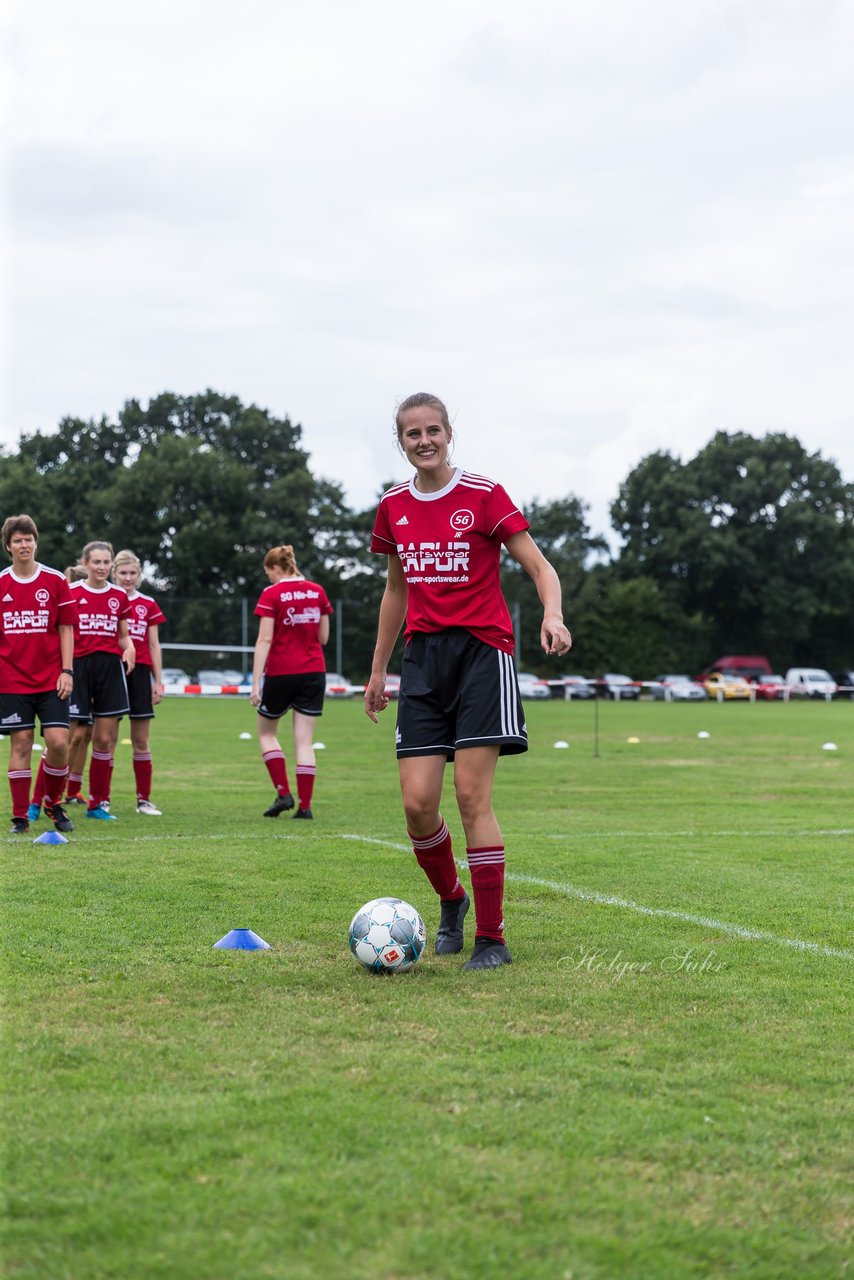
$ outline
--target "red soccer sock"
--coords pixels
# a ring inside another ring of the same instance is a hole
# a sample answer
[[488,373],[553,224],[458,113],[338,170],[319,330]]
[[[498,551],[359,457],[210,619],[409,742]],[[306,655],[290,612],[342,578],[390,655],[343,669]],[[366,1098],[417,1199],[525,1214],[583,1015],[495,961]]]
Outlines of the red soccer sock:
[[13,818],[26,818],[28,811],[32,774],[31,769],[9,771],[7,773],[12,799]]
[[134,752],[132,759],[138,801],[150,799],[153,771],[152,758],[150,752]]
[[504,845],[483,848],[467,849],[467,858],[470,871],[475,905],[476,926],[475,937],[485,937],[504,943],[503,896],[504,890],[505,855]]
[[299,809],[304,810],[310,809],[316,774],[316,766],[305,766],[297,764],[296,773]]
[[81,774],[69,772],[66,793],[68,800],[79,796],[82,788],[83,779]]
[[[61,803],[68,771],[67,766],[56,768],[46,765],[43,761],[40,766],[39,775],[42,779],[42,801],[51,804]],[[37,780],[36,788],[34,792],[34,802],[39,789]]]
[[89,799],[88,806],[90,810],[99,806],[103,800],[109,797],[112,771],[112,757],[110,752],[100,752],[93,749],[91,755],[89,773]]
[[423,869],[436,893],[443,899],[447,900],[463,898],[465,892],[458,876],[453,854],[451,836],[443,818],[439,827],[432,835],[421,838],[408,833],[413,845],[413,851],[419,866]]
[[44,755],[42,755],[36,776],[36,779],[32,794],[32,803],[41,806],[44,800],[46,792],[45,781],[45,764]]
[[262,758],[272,782],[279,796],[288,794],[290,790],[287,773],[284,753],[280,750],[263,753]]

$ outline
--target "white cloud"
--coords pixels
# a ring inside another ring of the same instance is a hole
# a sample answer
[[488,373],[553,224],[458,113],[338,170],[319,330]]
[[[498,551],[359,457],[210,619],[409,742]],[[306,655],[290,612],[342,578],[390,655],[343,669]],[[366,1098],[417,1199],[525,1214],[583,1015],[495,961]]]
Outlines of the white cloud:
[[155,1],[136,11],[97,0],[13,6],[7,32],[6,383],[0,438],[6,442],[64,416],[114,414],[126,398],[215,387],[299,420],[317,471],[342,483],[354,504],[368,506],[381,482],[406,470],[391,444],[394,401],[417,388],[437,391],[457,414],[461,462],[500,478],[519,501],[576,493],[591,504],[595,529],[606,531],[608,506],[631,467],[654,448],[689,456],[717,430],[789,431],[854,475],[851,360],[854,173],[848,131],[854,108],[854,7],[842,0],[720,0],[539,4],[444,0],[416,10],[381,0],[365,9],[330,0],[299,8],[252,0],[237,9],[218,0]]

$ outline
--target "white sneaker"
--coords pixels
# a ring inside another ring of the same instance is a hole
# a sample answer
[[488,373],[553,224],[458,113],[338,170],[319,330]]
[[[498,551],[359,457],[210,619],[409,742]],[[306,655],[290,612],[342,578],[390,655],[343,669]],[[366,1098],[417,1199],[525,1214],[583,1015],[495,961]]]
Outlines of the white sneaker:
[[148,800],[139,800],[137,807],[137,812],[143,814],[150,816],[162,816],[160,811],[153,803]]
[[101,802],[100,807],[104,812],[109,813],[110,811],[110,800],[105,800]]

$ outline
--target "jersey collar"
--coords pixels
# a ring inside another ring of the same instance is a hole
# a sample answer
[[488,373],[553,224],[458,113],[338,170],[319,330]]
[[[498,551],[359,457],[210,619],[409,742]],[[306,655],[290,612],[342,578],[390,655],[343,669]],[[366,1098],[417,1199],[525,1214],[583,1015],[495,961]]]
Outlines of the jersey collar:
[[419,501],[428,502],[439,500],[451,492],[457,485],[463,474],[462,468],[458,467],[454,471],[452,478],[445,487],[438,491],[429,493],[424,493],[416,489],[415,484],[415,476],[410,480],[409,487],[410,494]]

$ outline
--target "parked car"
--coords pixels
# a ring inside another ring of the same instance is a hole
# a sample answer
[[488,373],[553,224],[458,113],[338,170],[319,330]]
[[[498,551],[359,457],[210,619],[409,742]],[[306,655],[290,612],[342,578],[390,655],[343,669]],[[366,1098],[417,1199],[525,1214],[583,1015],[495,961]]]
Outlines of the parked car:
[[331,672],[326,672],[325,678],[326,682],[326,688],[325,693],[327,698],[349,698],[364,692],[364,686],[356,685],[352,683],[339,673]]
[[737,654],[719,657],[712,663],[705,667],[698,679],[703,682],[707,676],[716,673],[741,676],[748,680],[758,678],[772,673],[772,668],[768,659],[762,655],[741,655]]
[[752,682],[754,692],[756,699],[775,700],[781,700],[785,698],[787,693],[787,687],[786,682],[780,674],[769,674]]
[[606,673],[600,677],[597,682],[598,690],[602,696],[616,700],[636,699],[640,696],[641,686],[626,675],[618,673]]
[[837,686],[833,678],[827,670],[818,668],[790,668],[786,674],[786,683],[790,686],[790,694],[818,698],[826,698],[831,697],[837,692]]
[[551,697],[550,689],[546,681],[530,673],[517,673],[520,696],[524,699],[547,699]]
[[195,683],[202,685],[227,686],[241,686],[244,682],[243,673],[234,669],[217,670],[212,668],[198,671]]
[[836,672],[834,677],[837,684],[839,697],[854,698],[854,669],[848,669]]
[[594,683],[579,675],[569,675],[555,678],[548,681],[549,686],[552,690],[556,690],[557,696],[562,696],[566,699],[589,699],[595,697],[595,690]]
[[720,695],[724,700],[743,699],[750,700],[751,690],[747,680],[740,676],[733,676],[715,672],[710,675],[702,682],[709,698],[717,699]]
[[162,681],[164,685],[186,685],[192,683],[191,679],[188,673],[181,668],[162,668]]
[[384,691],[386,696],[391,699],[395,699],[399,697],[401,677],[395,674],[387,674]]
[[706,701],[707,695],[704,685],[692,680],[687,674],[663,674],[655,677],[652,687],[652,700],[679,701]]

